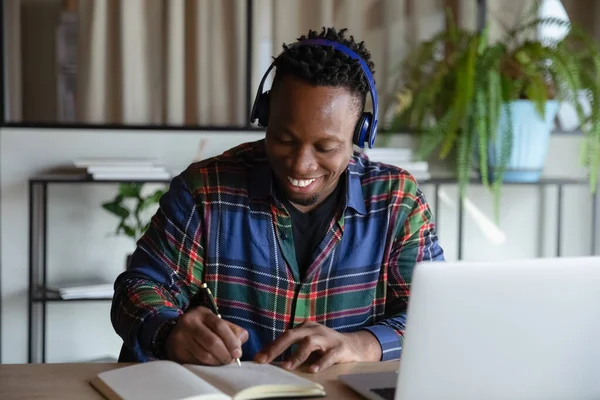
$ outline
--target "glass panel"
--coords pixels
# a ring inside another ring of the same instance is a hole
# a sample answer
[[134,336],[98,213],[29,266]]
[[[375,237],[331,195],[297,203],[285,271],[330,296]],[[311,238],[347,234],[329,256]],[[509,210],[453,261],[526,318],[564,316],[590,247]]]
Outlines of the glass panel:
[[[385,121],[393,112],[398,66],[411,47],[430,37],[444,27],[444,6],[452,6],[461,25],[471,28],[475,27],[477,0],[471,0],[223,0],[18,0],[3,2],[5,26],[5,111],[8,122],[17,123],[151,125],[177,127],[249,127],[248,115],[261,78],[275,56],[281,52],[283,43],[291,43],[310,29],[319,31],[324,25],[345,28],[360,41],[364,40],[375,64],[375,75],[380,102],[380,121]],[[515,20],[530,1],[508,0],[500,5],[489,1],[487,14],[491,37],[495,37]],[[585,0],[563,0],[563,5],[572,20],[592,31],[600,32],[596,19],[599,2],[590,3]],[[248,83],[247,4],[252,2],[251,71]],[[270,88],[271,75],[263,89]]]
[[19,86],[8,84],[8,122],[40,123],[55,123],[184,126],[246,127],[247,117],[246,90],[246,0],[190,0],[182,1],[140,0],[22,0],[5,7],[5,19],[12,19],[7,27],[5,64],[13,67],[7,69],[6,82],[20,82]]

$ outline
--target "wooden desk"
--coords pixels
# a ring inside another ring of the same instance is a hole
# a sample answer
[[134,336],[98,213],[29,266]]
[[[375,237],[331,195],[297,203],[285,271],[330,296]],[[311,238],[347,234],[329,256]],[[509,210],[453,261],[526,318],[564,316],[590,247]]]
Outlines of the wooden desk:
[[[50,364],[11,364],[0,365],[0,399],[7,400],[29,400],[62,399],[66,400],[75,399],[79,400],[94,399],[104,399],[88,382],[92,377],[101,372],[125,366],[128,364],[108,363],[81,363]],[[336,379],[338,375],[350,373],[365,372],[394,371],[400,366],[397,360],[389,362],[345,364],[336,365],[322,372],[315,374],[299,371],[298,374],[320,383],[324,386],[329,398],[334,399],[361,399],[361,397]]]

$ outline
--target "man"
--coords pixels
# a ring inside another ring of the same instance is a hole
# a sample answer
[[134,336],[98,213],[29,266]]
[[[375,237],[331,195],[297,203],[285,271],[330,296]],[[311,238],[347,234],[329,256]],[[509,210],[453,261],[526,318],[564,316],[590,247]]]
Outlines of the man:
[[[337,363],[399,359],[413,264],[423,260],[443,260],[443,252],[438,244],[429,207],[413,176],[401,169],[373,162],[352,147],[374,138],[374,119],[363,112],[368,92],[376,99],[370,54],[363,44],[346,37],[346,30],[326,29],[301,37],[297,45],[287,46],[274,63],[276,73],[271,92],[263,95],[261,86],[253,114],[267,128],[265,140],[240,145],[216,157],[193,164],[173,180],[146,234],[140,239],[128,270],[117,278],[111,315],[114,328],[140,361],[162,358],[183,362],[217,365],[230,363],[237,358],[262,362],[282,361],[285,368],[293,369],[306,362],[313,373]],[[215,297],[221,318],[197,298],[204,282]],[[330,42],[309,42],[305,40],[324,39]]]

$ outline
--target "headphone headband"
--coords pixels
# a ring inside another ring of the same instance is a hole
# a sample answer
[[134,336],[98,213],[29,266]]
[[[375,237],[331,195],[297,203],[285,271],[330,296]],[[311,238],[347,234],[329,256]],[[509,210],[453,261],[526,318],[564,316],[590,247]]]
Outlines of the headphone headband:
[[[289,45],[288,47],[299,47],[307,45],[330,46],[353,59],[358,61],[362,69],[369,86],[369,90],[373,107],[373,112],[372,119],[366,124],[369,125],[362,130],[367,130],[361,135],[361,139],[368,140],[370,149],[374,145],[376,134],[378,119],[378,98],[374,78],[367,64],[361,56],[346,46],[338,42],[325,39],[306,39]],[[263,93],[263,87],[267,77],[275,65],[274,61],[269,67],[261,79],[251,113],[251,122],[254,122],[258,115],[258,108],[260,104],[259,99]],[[356,143],[362,148],[364,143]],[[362,122],[359,119],[359,124]]]

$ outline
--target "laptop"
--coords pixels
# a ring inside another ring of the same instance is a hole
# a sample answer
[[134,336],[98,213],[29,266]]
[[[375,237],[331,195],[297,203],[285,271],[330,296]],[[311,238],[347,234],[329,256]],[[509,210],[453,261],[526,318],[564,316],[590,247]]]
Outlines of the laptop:
[[403,350],[398,371],[389,373],[361,373],[342,375],[338,379],[369,400],[413,400],[443,399],[478,400],[531,400],[600,399],[600,257],[575,257],[571,258],[545,258],[500,262],[430,262],[417,264],[413,278]]

